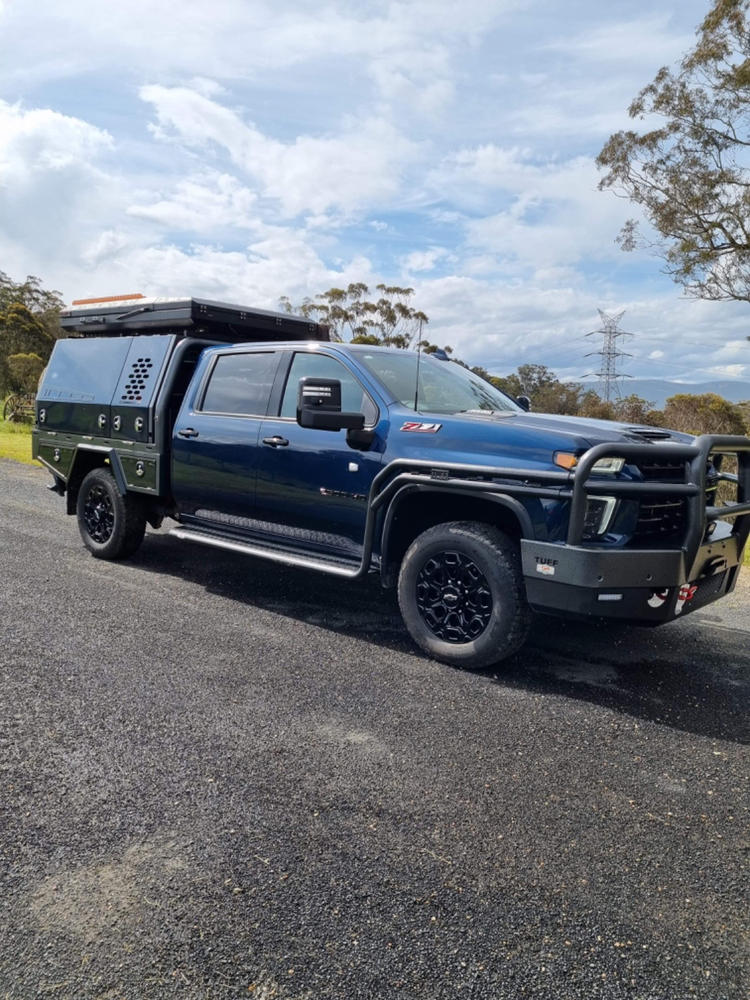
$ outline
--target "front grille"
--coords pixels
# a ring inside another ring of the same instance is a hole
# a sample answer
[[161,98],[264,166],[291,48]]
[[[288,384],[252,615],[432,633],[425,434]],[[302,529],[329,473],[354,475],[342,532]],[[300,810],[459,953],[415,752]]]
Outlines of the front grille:
[[[638,519],[632,541],[637,545],[639,541],[680,537],[684,531],[687,513],[687,505],[684,497],[668,496],[646,496],[640,499]],[[638,467],[645,482],[682,483],[688,481],[688,466],[685,461],[654,456],[652,459],[638,461]],[[707,465],[705,498],[706,506],[715,505],[717,488],[716,469],[710,459]]]
[[685,478],[685,461],[671,461],[663,459],[661,460],[643,460],[639,461],[638,465],[644,480],[651,482],[684,482]]
[[640,502],[639,514],[634,535],[634,540],[643,539],[650,539],[672,535],[683,530],[685,521],[685,500],[680,497],[659,496],[659,497],[645,497]]

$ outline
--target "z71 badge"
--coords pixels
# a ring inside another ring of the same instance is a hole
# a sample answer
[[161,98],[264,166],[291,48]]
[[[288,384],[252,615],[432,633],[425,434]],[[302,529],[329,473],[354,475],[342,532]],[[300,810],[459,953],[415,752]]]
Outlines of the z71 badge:
[[423,433],[436,433],[441,429],[442,425],[441,423],[428,423],[407,421],[401,426],[401,431]]

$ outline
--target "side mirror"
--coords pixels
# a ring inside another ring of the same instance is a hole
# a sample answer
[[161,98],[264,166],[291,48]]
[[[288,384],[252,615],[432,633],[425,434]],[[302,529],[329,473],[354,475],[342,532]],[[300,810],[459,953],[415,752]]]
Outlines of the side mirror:
[[529,397],[525,395],[520,395],[522,396],[517,397],[516,401],[521,408],[526,412],[530,411],[531,407],[531,401]]
[[300,426],[324,430],[335,431],[343,429],[361,431],[364,427],[365,418],[363,413],[349,413],[341,411],[341,385],[340,380],[309,377],[304,377],[299,381],[297,408],[297,421]]

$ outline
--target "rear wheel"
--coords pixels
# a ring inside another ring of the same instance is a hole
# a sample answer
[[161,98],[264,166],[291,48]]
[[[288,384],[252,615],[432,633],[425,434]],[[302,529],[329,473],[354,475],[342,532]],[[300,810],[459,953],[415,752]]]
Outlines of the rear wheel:
[[145,534],[146,518],[144,506],[140,498],[127,494],[122,496],[110,471],[104,468],[97,468],[88,473],[83,480],[79,490],[77,504],[77,516],[79,529],[83,542],[96,558],[112,560],[127,558],[139,548]]
[[520,648],[529,632],[530,612],[525,597],[518,545],[499,529],[477,522],[450,522],[425,530],[410,546],[401,565],[398,586],[399,605],[406,626],[414,641],[433,658],[464,669],[480,669],[508,657]]

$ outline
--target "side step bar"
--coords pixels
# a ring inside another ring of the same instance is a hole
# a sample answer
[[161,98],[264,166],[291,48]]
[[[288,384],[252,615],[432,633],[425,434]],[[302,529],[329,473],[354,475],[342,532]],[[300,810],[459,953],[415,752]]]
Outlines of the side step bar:
[[198,542],[206,545],[301,568],[315,570],[329,574],[347,578],[354,578],[361,575],[361,568],[358,564],[350,567],[336,562],[310,556],[300,556],[283,552],[274,548],[231,540],[187,528],[178,527],[170,529],[169,534],[183,540]]

